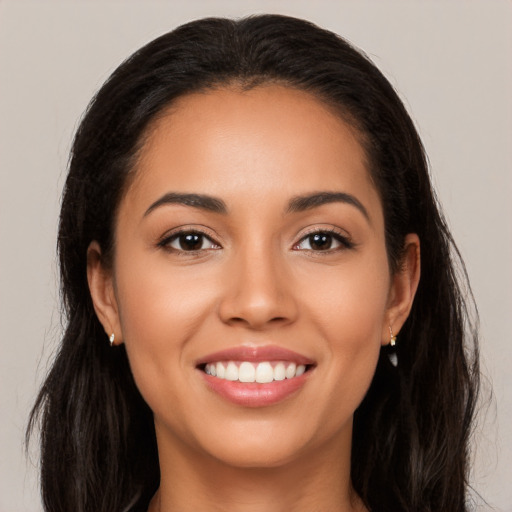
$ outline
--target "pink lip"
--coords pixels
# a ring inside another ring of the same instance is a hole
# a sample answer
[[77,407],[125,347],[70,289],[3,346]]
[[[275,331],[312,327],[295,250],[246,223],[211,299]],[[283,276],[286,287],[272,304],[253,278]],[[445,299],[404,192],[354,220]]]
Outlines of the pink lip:
[[308,371],[301,376],[283,380],[264,384],[254,383],[243,383],[236,381],[230,381],[211,376],[201,372],[209,389],[231,402],[237,405],[248,407],[261,407],[273,405],[289,397],[300,390],[310,376],[311,371]]
[[222,361],[246,361],[250,362],[275,361],[286,361],[293,362],[297,364],[312,365],[316,362],[302,355],[287,349],[275,345],[257,346],[245,346],[240,346],[227,349],[210,354],[198,360],[196,364],[199,366],[208,363]]
[[211,390],[225,399],[237,405],[248,407],[262,407],[275,404],[298,392],[308,380],[312,372],[311,368],[299,377],[263,384],[257,383],[244,383],[222,379],[206,374],[199,367],[207,363],[222,361],[246,361],[250,362],[275,361],[282,361],[293,362],[298,365],[302,364],[310,366],[315,364],[314,361],[300,354],[278,346],[266,345],[268,346],[239,346],[210,354],[198,360],[197,366],[208,387]]

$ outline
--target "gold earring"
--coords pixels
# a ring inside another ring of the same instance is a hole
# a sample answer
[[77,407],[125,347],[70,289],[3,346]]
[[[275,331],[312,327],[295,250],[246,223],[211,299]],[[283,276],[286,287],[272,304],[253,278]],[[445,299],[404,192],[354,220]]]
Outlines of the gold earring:
[[390,336],[390,344],[393,348],[396,344],[396,339],[397,339],[395,335],[393,335],[393,334],[391,326],[389,326]]
[[112,333],[109,338],[110,346],[112,347],[114,345],[115,335],[116,334]]

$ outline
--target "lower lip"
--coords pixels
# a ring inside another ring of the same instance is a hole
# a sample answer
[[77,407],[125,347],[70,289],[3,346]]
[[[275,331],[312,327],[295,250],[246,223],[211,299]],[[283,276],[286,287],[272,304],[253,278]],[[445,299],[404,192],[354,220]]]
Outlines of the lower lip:
[[202,375],[210,389],[229,401],[235,404],[247,407],[263,407],[275,404],[288,398],[299,391],[309,378],[310,370],[298,377],[263,384],[257,383],[245,383],[218,378],[207,374],[201,371]]

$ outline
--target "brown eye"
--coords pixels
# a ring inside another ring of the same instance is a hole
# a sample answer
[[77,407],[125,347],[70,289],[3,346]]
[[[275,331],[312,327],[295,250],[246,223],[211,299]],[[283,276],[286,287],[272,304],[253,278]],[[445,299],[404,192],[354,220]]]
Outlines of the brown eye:
[[353,247],[353,245],[349,239],[337,233],[326,231],[317,231],[319,232],[312,233],[304,237],[294,248],[297,250],[303,250],[319,252],[322,251],[336,250]]
[[198,232],[182,232],[174,235],[164,241],[162,245],[169,247],[175,250],[188,252],[212,249],[220,247],[212,241],[212,240],[202,233]]
[[308,236],[309,245],[312,250],[327,250],[332,248],[333,240],[332,235],[325,233],[315,233],[315,234]]

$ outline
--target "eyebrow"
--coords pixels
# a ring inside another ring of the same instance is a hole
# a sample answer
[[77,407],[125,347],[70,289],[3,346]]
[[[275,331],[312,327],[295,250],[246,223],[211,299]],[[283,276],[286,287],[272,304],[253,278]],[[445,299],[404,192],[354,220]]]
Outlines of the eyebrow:
[[343,192],[318,192],[316,193],[293,197],[291,201],[290,201],[287,212],[289,213],[300,212],[321,206],[325,204],[339,202],[351,205],[358,209],[369,222],[370,218],[368,212],[361,202],[353,195]]
[[[369,221],[370,220],[368,212],[361,202],[354,196],[350,194],[342,192],[319,192],[311,194],[297,196],[291,199],[287,209],[287,213],[294,213],[301,212],[321,206],[330,203],[339,202],[351,205],[357,208],[364,216]],[[145,212],[144,217],[160,206],[171,204],[176,204],[188,206],[226,215],[228,210],[224,201],[218,198],[211,196],[202,194],[169,192],[164,195],[153,203]]]
[[179,193],[171,192],[164,195],[153,203],[151,205],[144,214],[144,217],[159,207],[170,204],[176,204],[188,206],[205,210],[217,213],[226,214],[227,210],[226,204],[221,199],[206,195],[189,193]]

